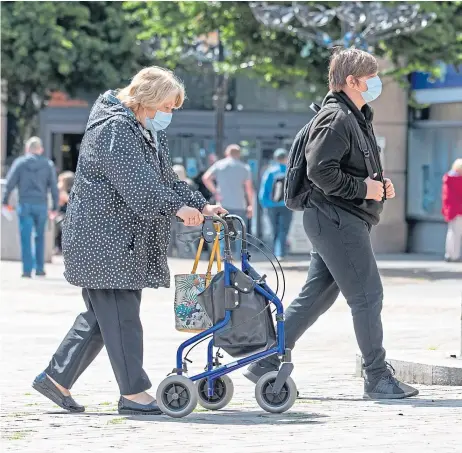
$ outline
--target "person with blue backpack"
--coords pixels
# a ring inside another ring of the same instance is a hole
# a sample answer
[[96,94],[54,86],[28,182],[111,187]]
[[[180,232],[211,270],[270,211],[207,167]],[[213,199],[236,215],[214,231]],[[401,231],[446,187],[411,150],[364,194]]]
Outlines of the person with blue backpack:
[[262,177],[259,194],[259,199],[261,206],[265,209],[272,226],[274,254],[279,261],[286,257],[286,252],[287,238],[292,220],[292,212],[286,206],[284,200],[284,184],[287,168],[287,160],[288,154],[285,149],[279,148],[274,152],[273,156],[274,162],[267,168]]
[[[285,311],[285,331],[286,347],[292,349],[298,340],[313,323],[333,305],[341,291],[351,309],[356,338],[363,358],[364,384],[363,398],[378,400],[407,398],[419,394],[418,390],[395,379],[393,370],[386,361],[386,354],[383,344],[383,329],[381,315],[383,299],[383,287],[371,243],[370,234],[372,227],[378,224],[385,200],[396,197],[392,181],[384,176],[380,155],[372,124],[373,112],[369,104],[381,95],[382,83],[378,74],[378,63],[374,56],[362,50],[352,49],[335,49],[329,65],[329,91],[321,107],[315,106],[316,115],[296,136],[289,153],[287,174],[284,186],[285,205],[294,211],[303,211],[304,229],[313,247],[307,279],[299,295]],[[267,373],[279,369],[280,358],[273,356],[250,365],[244,374],[254,383]]]

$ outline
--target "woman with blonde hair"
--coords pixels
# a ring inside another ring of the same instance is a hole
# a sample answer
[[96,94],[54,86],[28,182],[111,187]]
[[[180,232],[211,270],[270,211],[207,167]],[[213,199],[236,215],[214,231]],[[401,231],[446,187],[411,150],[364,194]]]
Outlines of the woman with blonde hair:
[[45,370],[33,382],[34,388],[62,408],[72,412],[83,412],[84,407],[76,403],[68,391],[105,345],[120,391],[119,414],[160,414],[159,409],[154,398],[146,392],[152,385],[143,367],[143,336],[140,318],[142,288],[170,287],[170,277],[166,259],[172,217],[177,216],[188,226],[198,226],[203,220],[203,215],[226,213],[222,207],[208,205],[200,193],[192,191],[186,182],[179,180],[170,163],[165,132],[172,118],[172,112],[182,106],[185,95],[183,84],[170,71],[157,67],[149,67],[140,71],[128,86],[119,91],[108,91],[98,98],[92,109],[81,145],[76,173],[63,226],[62,244],[66,278],[69,283],[82,288],[83,297],[87,310],[78,316]]
[[459,261],[461,256],[462,236],[462,157],[455,160],[450,171],[444,175],[443,179],[442,196],[442,213],[448,225],[445,252],[445,260],[449,262]]

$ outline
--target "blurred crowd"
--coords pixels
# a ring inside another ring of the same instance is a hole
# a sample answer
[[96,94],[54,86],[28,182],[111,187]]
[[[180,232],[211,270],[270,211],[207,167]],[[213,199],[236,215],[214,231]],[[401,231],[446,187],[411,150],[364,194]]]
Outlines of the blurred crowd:
[[[7,206],[12,189],[18,188],[19,203],[17,211],[19,217],[22,257],[24,263],[24,277],[31,276],[34,265],[36,274],[44,275],[43,262],[44,232],[46,223],[49,219],[55,223],[54,254],[61,255],[62,227],[75,176],[72,171],[65,171],[57,175],[54,163],[43,155],[43,146],[39,137],[33,137],[25,144],[25,154],[16,160],[8,173],[3,205]],[[221,204],[227,207],[231,213],[250,220],[254,214],[255,196],[250,167],[241,158],[241,148],[233,143],[226,148],[223,159],[210,158],[210,168],[201,172],[193,179],[189,178],[185,166],[178,164],[173,166],[173,170],[181,181],[187,182],[191,189],[200,191],[208,202]],[[288,236],[292,220],[292,212],[284,205],[284,183],[287,167],[288,152],[281,148],[274,151],[272,160],[262,174],[258,194],[258,201],[271,225],[272,243],[273,251],[278,260],[283,260],[287,253]],[[445,260],[452,262],[460,261],[462,242],[462,159],[457,159],[444,177],[442,183],[442,213],[448,225],[445,253]],[[194,239],[187,235],[192,232],[179,222],[173,222],[171,240],[168,255],[183,258],[193,258],[196,251]],[[35,230],[35,258],[30,237]],[[235,241],[235,253],[240,248],[239,241]],[[51,193],[52,205],[49,210],[49,193]]]

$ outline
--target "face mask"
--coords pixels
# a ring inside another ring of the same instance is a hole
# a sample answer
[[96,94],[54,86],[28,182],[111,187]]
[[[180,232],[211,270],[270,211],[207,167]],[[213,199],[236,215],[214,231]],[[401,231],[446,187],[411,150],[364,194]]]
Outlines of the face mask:
[[382,91],[382,83],[378,75],[365,81],[368,89],[364,92],[361,92],[361,94],[366,103],[371,102],[378,98],[380,95]]
[[149,118],[147,115],[145,119],[146,128],[154,133],[163,130],[167,128],[171,122],[172,118],[172,113],[168,113],[158,110],[153,118]]

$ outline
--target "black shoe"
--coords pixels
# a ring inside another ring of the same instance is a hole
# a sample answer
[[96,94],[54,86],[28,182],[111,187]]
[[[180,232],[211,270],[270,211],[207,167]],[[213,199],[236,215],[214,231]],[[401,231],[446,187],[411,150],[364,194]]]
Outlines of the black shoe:
[[270,363],[261,361],[262,362],[257,362],[250,365],[243,373],[245,377],[255,384],[256,384],[261,377],[269,372],[278,370],[278,367],[275,365],[271,365]]
[[[257,384],[258,380],[264,375],[269,372],[274,371],[279,369],[275,365],[270,367],[270,364],[266,363],[263,366],[260,362],[256,362],[248,367],[243,373],[245,377],[255,384]],[[297,398],[301,397],[297,389]]]
[[80,405],[70,396],[64,396],[61,392],[44,372],[37,376],[32,385],[33,388],[56,404],[63,409],[75,413],[84,412],[86,407]]
[[44,271],[38,271],[34,274],[38,277],[44,277],[46,276],[46,272]]
[[411,386],[403,383],[396,379],[393,375],[394,370],[391,366],[392,373],[389,369],[377,380],[369,381],[366,378],[364,382],[364,398],[367,399],[377,400],[384,399],[402,399],[418,395],[419,391]]
[[148,404],[141,404],[130,400],[121,396],[119,400],[118,407],[118,413],[122,415],[159,415],[163,413],[158,406],[156,400]]
[[23,273],[21,277],[24,278],[30,278],[28,279],[32,278],[32,277],[31,273]]

